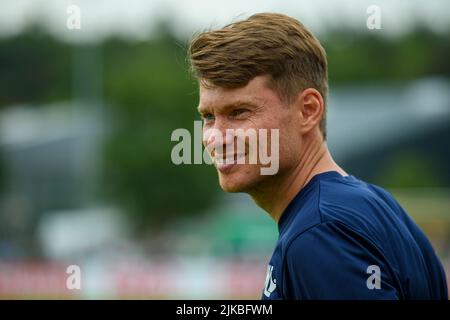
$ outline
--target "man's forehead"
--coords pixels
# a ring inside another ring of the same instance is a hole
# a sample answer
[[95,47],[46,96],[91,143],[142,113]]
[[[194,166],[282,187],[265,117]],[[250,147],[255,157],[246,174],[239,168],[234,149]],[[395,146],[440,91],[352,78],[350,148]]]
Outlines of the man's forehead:
[[202,95],[201,93],[198,109],[200,111],[208,110],[213,109],[223,109],[248,105],[252,105],[257,106],[263,103],[264,101],[262,97],[246,95],[236,94],[229,94],[231,95],[223,94],[219,94],[215,95],[211,94]]
[[261,79],[261,77],[256,77],[249,82],[246,86],[238,88],[208,87],[200,85],[199,104],[198,110],[200,111],[213,108],[222,108],[230,106],[236,106],[248,104],[255,105],[257,106],[265,103],[268,99],[272,99],[275,94],[272,90],[269,89],[265,82],[265,79]]

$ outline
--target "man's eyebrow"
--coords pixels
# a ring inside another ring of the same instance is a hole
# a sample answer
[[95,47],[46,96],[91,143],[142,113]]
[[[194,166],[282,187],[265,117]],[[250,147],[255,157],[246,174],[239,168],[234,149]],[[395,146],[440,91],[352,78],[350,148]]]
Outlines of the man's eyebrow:
[[[220,107],[218,107],[218,111],[221,112],[225,111],[228,109],[230,109],[238,107],[243,107],[245,106],[250,107],[257,108],[258,106],[255,102],[247,100],[243,100],[239,101],[236,101],[225,105]],[[211,111],[212,108],[208,106],[204,107],[200,105],[197,108],[198,112],[202,114]]]

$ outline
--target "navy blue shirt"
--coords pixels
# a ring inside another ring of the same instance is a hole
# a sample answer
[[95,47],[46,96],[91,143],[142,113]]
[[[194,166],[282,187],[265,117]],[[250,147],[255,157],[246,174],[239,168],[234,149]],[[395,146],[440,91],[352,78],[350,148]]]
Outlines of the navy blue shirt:
[[329,171],[314,176],[310,181],[296,196],[284,211],[279,221],[279,238],[268,268],[262,299],[448,299],[447,285],[444,270],[429,241],[419,228],[388,192],[381,188],[364,182],[350,175],[345,177],[334,171]]

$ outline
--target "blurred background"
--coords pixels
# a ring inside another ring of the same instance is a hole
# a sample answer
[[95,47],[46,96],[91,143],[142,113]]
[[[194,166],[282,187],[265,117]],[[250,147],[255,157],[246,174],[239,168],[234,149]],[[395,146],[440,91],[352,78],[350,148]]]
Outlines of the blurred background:
[[[193,132],[193,120],[199,120],[196,109],[198,101],[197,87],[186,60],[186,46],[194,33],[244,18],[254,13],[267,11],[285,13],[297,18],[315,33],[327,50],[329,60],[330,92],[328,111],[328,144],[335,158],[351,175],[389,189],[426,233],[450,275],[450,28],[450,7],[447,1],[297,1],[238,1],[134,0],[120,1],[0,0],[0,298],[82,298],[207,298],[261,298],[266,268],[277,239],[277,228],[274,222],[244,194],[224,194],[219,188],[214,167],[207,165],[173,165],[170,156],[174,143],[169,139],[173,130],[183,127]],[[81,266],[81,290],[66,289],[68,265]],[[381,11],[381,29],[368,29],[368,5],[377,5]],[[66,9],[75,4],[80,10],[80,29],[69,29],[67,23],[73,12]]]

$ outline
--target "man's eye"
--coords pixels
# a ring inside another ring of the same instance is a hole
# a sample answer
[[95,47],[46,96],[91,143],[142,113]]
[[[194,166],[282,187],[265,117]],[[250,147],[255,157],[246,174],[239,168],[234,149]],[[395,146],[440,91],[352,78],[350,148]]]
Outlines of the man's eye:
[[248,111],[247,109],[239,108],[241,109],[237,109],[233,110],[232,115],[234,116],[238,116],[242,115]]
[[204,115],[203,113],[202,118],[205,122],[209,122],[214,120],[214,118],[215,118],[213,114],[209,113],[205,114]]

